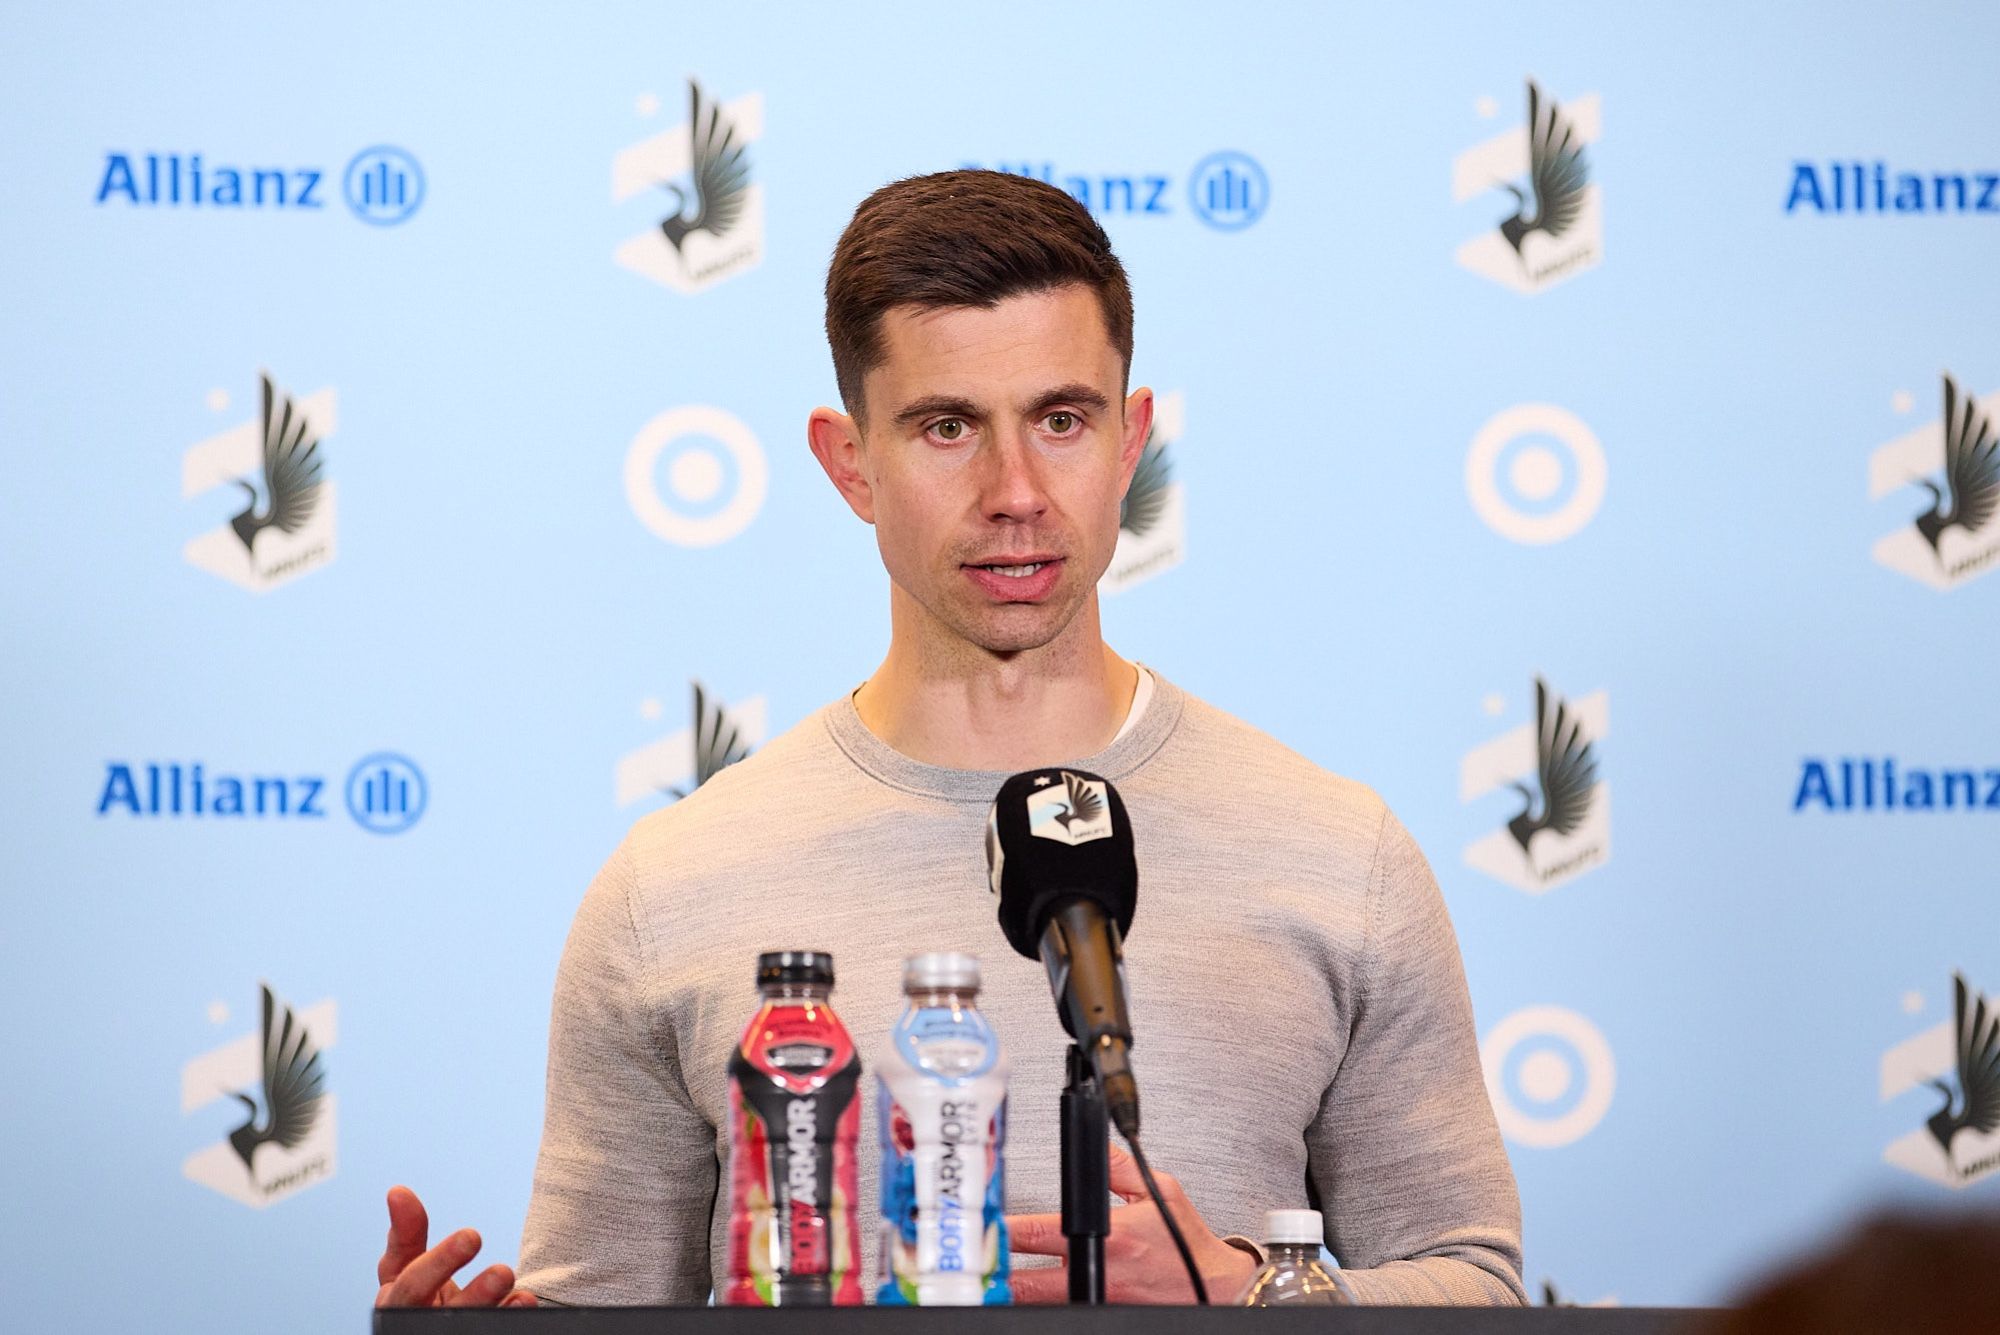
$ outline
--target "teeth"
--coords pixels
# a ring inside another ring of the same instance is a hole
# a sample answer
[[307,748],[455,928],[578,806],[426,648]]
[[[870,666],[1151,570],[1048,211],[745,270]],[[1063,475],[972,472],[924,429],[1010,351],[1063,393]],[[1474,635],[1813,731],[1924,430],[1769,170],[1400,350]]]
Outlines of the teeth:
[[985,567],[1004,576],[1013,577],[1025,577],[1032,574],[1042,568],[1045,563],[1033,563],[1024,565],[1006,566],[994,565]]

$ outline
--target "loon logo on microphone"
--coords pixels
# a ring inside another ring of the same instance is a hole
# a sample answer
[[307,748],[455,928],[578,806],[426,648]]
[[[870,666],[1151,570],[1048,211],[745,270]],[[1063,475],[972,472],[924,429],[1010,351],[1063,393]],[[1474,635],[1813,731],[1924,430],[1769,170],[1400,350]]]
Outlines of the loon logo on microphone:
[[1112,817],[1104,783],[1062,770],[1060,786],[1046,776],[1036,782],[1049,784],[1030,793],[1027,803],[1030,832],[1034,836],[1065,843],[1072,846],[1113,836]]

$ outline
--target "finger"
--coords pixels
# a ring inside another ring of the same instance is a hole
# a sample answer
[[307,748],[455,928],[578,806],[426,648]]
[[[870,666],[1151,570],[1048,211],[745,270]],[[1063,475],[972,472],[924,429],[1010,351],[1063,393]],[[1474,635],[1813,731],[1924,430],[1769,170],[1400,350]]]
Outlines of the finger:
[[1065,1303],[1068,1299],[1068,1266],[1059,1265],[1028,1270],[1017,1270],[1009,1277],[1014,1303],[1021,1305],[1048,1305]]
[[500,1302],[499,1306],[530,1308],[538,1306],[538,1300],[535,1294],[525,1289],[516,1289]]
[[391,1288],[389,1306],[431,1306],[439,1299],[440,1291],[449,1281],[452,1274],[471,1261],[480,1248],[480,1238],[475,1230],[464,1229],[454,1233],[405,1267]]
[[503,1264],[495,1264],[484,1270],[453,1297],[446,1300],[446,1305],[461,1307],[489,1307],[497,1305],[513,1291],[514,1277],[512,1269]]
[[[1109,1174],[1110,1190],[1128,1202],[1146,1199],[1149,1195],[1136,1161],[1125,1149],[1114,1143],[1110,1145]],[[1162,1180],[1162,1192],[1166,1192],[1164,1174]]]
[[385,1251],[378,1265],[378,1282],[385,1285],[393,1283],[407,1266],[427,1249],[428,1218],[426,1210],[415,1193],[406,1187],[398,1185],[389,1190],[387,1200],[390,1223]]
[[1060,1214],[1024,1214],[1008,1216],[1006,1220],[1009,1249],[1014,1252],[1036,1255],[1067,1256],[1068,1240],[1062,1231]]

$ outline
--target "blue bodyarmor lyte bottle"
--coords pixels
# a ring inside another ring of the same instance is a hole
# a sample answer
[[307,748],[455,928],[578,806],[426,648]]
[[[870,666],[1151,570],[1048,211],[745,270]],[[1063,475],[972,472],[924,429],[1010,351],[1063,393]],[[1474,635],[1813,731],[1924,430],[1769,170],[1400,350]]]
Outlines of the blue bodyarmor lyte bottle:
[[975,1005],[980,979],[977,959],[961,953],[914,956],[905,963],[904,990],[909,1002],[891,1033],[890,1048],[879,1061],[882,1206],[882,1281],[876,1301],[884,1305],[1004,1305],[1012,1302],[1004,1208],[1003,1153],[1007,1068],[994,1033]]

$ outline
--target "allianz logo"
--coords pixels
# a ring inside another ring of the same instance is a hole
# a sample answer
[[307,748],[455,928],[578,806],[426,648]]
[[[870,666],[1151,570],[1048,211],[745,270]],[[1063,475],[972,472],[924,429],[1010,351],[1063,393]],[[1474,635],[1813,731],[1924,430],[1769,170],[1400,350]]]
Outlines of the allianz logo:
[[420,820],[428,801],[428,786],[420,769],[404,755],[377,751],[357,761],[339,787],[323,774],[223,771],[199,761],[106,761],[95,805],[97,817],[159,820],[322,821],[341,803],[357,824],[376,834],[399,834]]
[[2000,768],[1942,768],[1899,764],[1895,757],[1808,757],[1802,760],[1792,808],[1795,813],[1813,810],[1841,813],[1857,811],[2000,811]]
[[202,154],[106,151],[94,198],[97,207],[286,211],[321,211],[337,197],[359,221],[376,226],[394,226],[410,219],[422,205],[426,191],[424,169],[413,154],[392,144],[375,144],[356,153],[337,177],[317,166],[251,165],[205,161]]
[[97,205],[120,202],[141,207],[219,207],[317,210],[325,206],[322,169],[204,163],[202,154],[152,153],[137,155],[108,151],[95,198]]
[[1809,212],[1823,215],[2000,213],[2000,172],[1974,171],[1916,172],[1898,169],[1883,161],[1794,161],[1785,207],[1785,213]]
[[100,817],[121,813],[137,817],[171,818],[236,817],[266,819],[321,819],[327,814],[321,798],[327,781],[322,777],[210,773],[201,762],[153,762],[136,765],[108,761],[96,811]]

